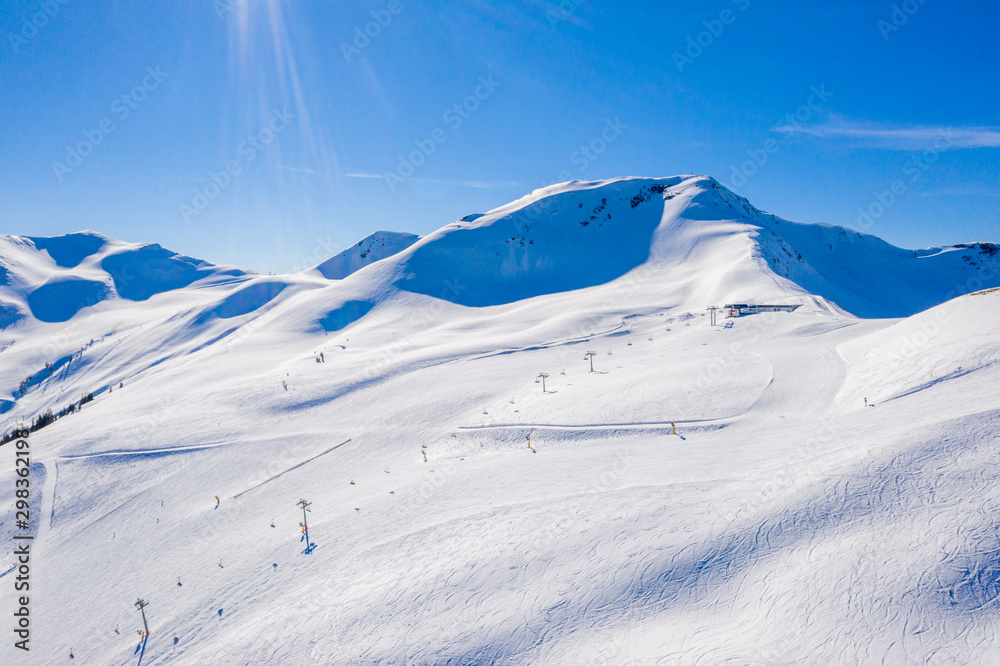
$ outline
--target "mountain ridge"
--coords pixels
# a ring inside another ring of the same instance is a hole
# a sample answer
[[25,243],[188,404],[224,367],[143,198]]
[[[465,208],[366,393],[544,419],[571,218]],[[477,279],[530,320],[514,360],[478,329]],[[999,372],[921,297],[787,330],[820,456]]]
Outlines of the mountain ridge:
[[[866,318],[902,317],[925,310],[962,293],[1000,285],[994,264],[999,246],[984,242],[911,250],[896,247],[873,235],[833,225],[796,223],[760,210],[709,176],[677,176],[666,178],[621,178],[599,181],[571,181],[542,188],[487,213],[466,216],[423,237],[403,232],[377,231],[312,269],[278,278],[311,283],[325,278],[373,305],[400,290],[444,299],[464,306],[485,307],[607,284],[642,266],[659,272],[664,279],[684,283],[703,307],[721,300],[821,298],[827,305]],[[0,329],[32,318],[45,323],[65,323],[83,309],[111,300],[141,302],[170,291],[243,284],[257,274],[238,267],[216,265],[164,249],[155,243],[130,244],[90,230],[54,237],[0,236]]]

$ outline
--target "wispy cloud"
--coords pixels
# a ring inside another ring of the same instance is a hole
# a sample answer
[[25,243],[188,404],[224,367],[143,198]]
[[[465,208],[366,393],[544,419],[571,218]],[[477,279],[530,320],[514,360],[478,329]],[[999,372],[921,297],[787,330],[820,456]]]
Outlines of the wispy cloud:
[[287,170],[297,172],[305,173],[315,175],[315,171],[310,169],[294,167],[281,165],[277,165],[277,169]]
[[876,147],[896,150],[951,149],[1000,148],[1000,127],[916,126],[902,128],[831,120],[824,123],[808,126],[786,124],[772,129],[787,135],[799,134],[823,139],[847,141],[868,147]]
[[[403,180],[462,187],[484,189],[506,189],[520,186],[521,183],[513,181],[505,182],[463,181],[409,177]],[[385,177],[379,174],[359,172],[361,173],[347,173],[343,175],[349,178],[372,179],[384,179]]]

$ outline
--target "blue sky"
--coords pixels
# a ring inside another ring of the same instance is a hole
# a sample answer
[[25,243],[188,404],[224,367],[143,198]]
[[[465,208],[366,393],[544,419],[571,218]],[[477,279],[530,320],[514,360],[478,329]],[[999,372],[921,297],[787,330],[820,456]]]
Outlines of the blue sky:
[[89,228],[124,240],[151,242],[218,263],[232,263],[264,272],[287,272],[313,264],[380,228],[425,234],[466,214],[488,210],[561,179],[710,174],[763,209],[793,220],[853,226],[908,248],[1000,238],[1000,77],[995,35],[1000,9],[994,2],[945,3],[940,0],[802,2],[750,0],[651,2],[441,0],[437,2],[290,0],[181,0],[153,3],[70,0],[1,0],[0,109],[5,131],[0,136],[0,234],[53,235]]

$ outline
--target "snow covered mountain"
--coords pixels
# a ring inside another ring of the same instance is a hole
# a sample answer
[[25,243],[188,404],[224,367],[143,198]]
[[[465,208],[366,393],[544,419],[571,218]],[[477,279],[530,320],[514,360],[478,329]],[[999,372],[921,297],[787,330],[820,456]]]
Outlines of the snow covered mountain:
[[[663,179],[630,178],[596,182],[577,181],[545,188],[486,214],[469,216],[422,238],[412,234],[379,231],[299,277],[281,277],[270,284],[314,279],[345,280],[366,267],[377,266],[350,285],[339,285],[324,292],[324,298],[357,291],[371,306],[401,291],[437,297],[466,306],[490,306],[607,284],[634,271],[655,274],[662,285],[672,285],[668,301],[694,307],[725,301],[770,300],[816,303],[867,318],[908,316],[971,290],[1000,285],[1000,277],[984,270],[1000,249],[988,243],[903,251],[875,237],[839,227],[798,224],[762,212],[709,177],[681,176]],[[90,231],[53,238],[0,237],[0,325],[9,326],[28,315],[42,322],[66,322],[83,309],[111,299],[143,302],[155,295],[182,289],[197,290],[219,286],[235,291],[253,275],[238,268],[216,266],[151,245],[126,244]],[[280,289],[274,285],[266,290],[273,298]]]
[[407,248],[421,238],[416,234],[386,231],[379,231],[361,240],[355,245],[315,267],[318,272],[328,279],[342,279],[368,265],[391,256]]
[[155,244],[132,245],[89,231],[49,238],[0,236],[0,284],[2,324],[6,327],[29,315],[41,322],[66,322],[82,310],[116,297],[131,301],[145,301],[157,294],[190,287],[196,288],[221,284],[233,285],[247,278],[248,272],[234,267],[220,267],[166,250]]
[[[295,275],[263,276],[85,232],[55,239],[0,237],[0,433],[52,413],[31,435],[32,647],[29,661],[7,641],[0,645],[0,663],[101,663],[385,664],[996,663],[1000,489],[993,444],[1000,433],[1000,256],[988,242],[910,252],[848,229],[798,224],[761,212],[708,177],[573,182],[546,188],[484,215],[469,216],[422,238],[381,232],[319,267]],[[10,442],[0,447],[0,587],[15,576],[14,456]],[[729,302],[801,304],[797,310],[709,322],[704,308]],[[298,499],[312,501],[308,530],[317,549],[304,555]],[[135,597],[146,599],[151,634],[142,638]]]
[[1000,249],[997,245],[981,244],[913,251],[896,248],[873,236],[837,227],[793,223],[760,211],[710,178],[684,176],[665,179],[624,179],[596,182],[574,182],[545,188],[469,222],[457,222],[429,235],[397,258],[397,287],[437,297],[447,279],[460,279],[469,287],[450,301],[473,306],[492,305],[607,283],[641,267],[658,273],[664,282],[674,282],[691,295],[691,307],[724,301],[821,297],[860,317],[893,317],[910,315],[981,286],[1000,285],[1000,277],[983,273],[982,268]]

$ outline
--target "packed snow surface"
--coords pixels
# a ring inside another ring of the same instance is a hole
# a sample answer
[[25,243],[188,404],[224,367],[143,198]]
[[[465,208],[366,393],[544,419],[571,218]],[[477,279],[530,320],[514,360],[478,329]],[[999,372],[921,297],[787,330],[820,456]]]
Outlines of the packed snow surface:
[[[762,212],[706,177],[563,183],[425,236],[368,243],[377,261],[349,253],[328,267],[293,275],[263,276],[85,232],[57,238],[0,237],[0,431],[94,395],[96,399],[31,435],[31,653],[0,643],[2,664],[90,664],[332,664],[812,664],[999,663],[1000,471],[995,454],[1000,418],[1000,259],[988,242],[910,252],[847,229],[797,224]],[[14,453],[10,442],[0,448],[0,569],[5,618],[13,613]],[[736,302],[801,305],[796,311],[727,318],[712,327],[705,308]],[[302,551],[299,499],[309,500],[310,554]],[[146,599],[150,635],[143,640],[136,598]]]

